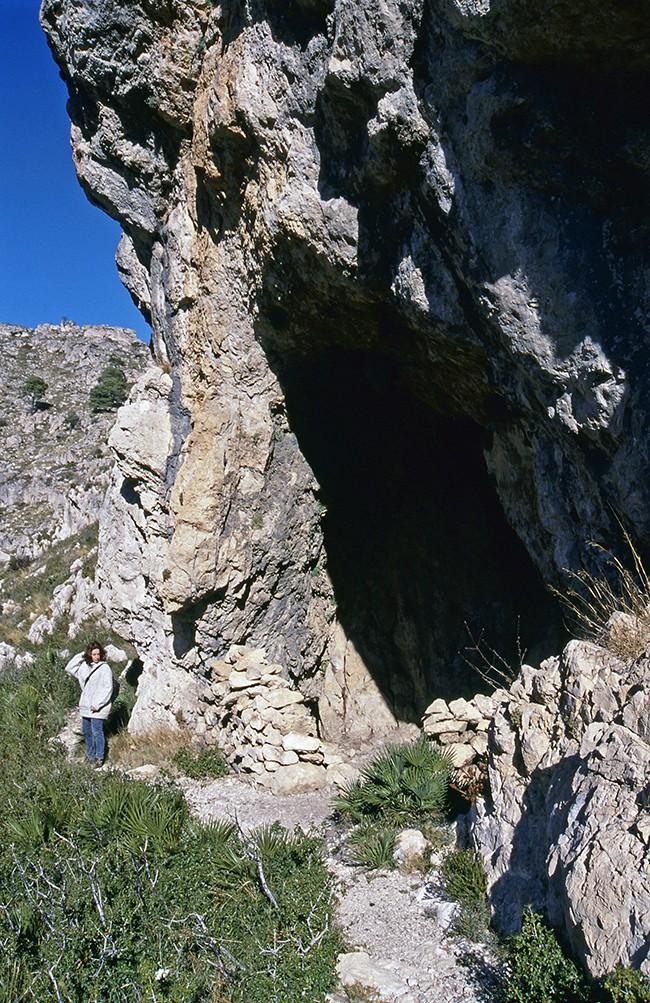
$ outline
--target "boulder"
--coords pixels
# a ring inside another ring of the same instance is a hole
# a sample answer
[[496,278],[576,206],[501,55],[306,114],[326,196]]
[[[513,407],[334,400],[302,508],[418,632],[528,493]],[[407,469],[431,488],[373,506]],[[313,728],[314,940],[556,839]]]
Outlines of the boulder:
[[374,958],[364,951],[357,951],[338,955],[336,970],[340,981],[343,987],[364,992],[372,998],[390,1003],[418,1003],[418,1001],[400,975],[397,963]]
[[46,636],[51,635],[54,629],[54,623],[45,614],[41,614],[33,622],[28,632],[28,640],[34,644],[40,644]]
[[327,772],[323,766],[303,762],[299,762],[294,765],[287,766],[272,775],[269,785],[274,793],[283,795],[292,794],[298,794],[320,789],[326,785],[327,779]]
[[409,828],[397,833],[393,854],[393,858],[398,866],[408,869],[420,865],[428,848],[428,843],[426,838],[419,829]]

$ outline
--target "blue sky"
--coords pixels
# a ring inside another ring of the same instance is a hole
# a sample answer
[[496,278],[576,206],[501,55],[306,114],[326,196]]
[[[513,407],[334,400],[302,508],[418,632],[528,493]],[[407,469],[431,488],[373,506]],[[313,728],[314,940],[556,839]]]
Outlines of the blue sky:
[[119,225],[89,203],[76,179],[69,144],[69,122],[66,111],[67,93],[38,22],[39,0],[0,0],[0,193],[0,321],[32,327],[42,322],[56,323],[65,316],[80,324],[101,323],[132,327],[146,341],[150,331],[118,278],[113,256],[120,236]]

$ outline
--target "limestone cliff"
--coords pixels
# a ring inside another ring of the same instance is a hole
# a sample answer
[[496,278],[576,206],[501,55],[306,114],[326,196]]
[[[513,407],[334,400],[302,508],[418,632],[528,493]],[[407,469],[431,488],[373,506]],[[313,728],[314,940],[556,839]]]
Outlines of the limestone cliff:
[[214,664],[234,644],[262,647],[300,686],[319,714],[321,734],[381,732],[397,718],[416,719],[434,696],[448,697],[475,689],[459,656],[465,618],[504,641],[520,613],[526,642],[543,646],[552,615],[541,586],[589,560],[588,540],[614,545],[612,509],[625,520],[641,546],[649,537],[647,374],[648,354],[647,184],[650,144],[639,96],[650,66],[640,5],[539,0],[523,7],[512,0],[298,0],[293,5],[260,0],[43,1],[41,18],[70,93],[73,155],[82,186],[123,228],[117,267],[151,325],[158,368],[141,381],[111,436],[117,464],[101,539],[100,580],[104,601],[145,662],[137,715],[190,716]]

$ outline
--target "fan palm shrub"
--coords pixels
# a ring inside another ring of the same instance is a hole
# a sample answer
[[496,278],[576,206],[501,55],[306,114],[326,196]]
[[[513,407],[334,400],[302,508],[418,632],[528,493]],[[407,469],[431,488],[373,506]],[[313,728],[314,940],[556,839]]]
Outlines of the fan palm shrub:
[[385,870],[394,868],[393,852],[395,847],[396,831],[393,827],[386,827],[376,822],[364,822],[356,827],[348,836],[347,845],[352,862],[371,869]]
[[418,821],[428,817],[441,817],[446,808],[450,778],[454,768],[452,757],[445,749],[435,746],[424,734],[412,743],[387,746],[379,756],[363,769],[358,780],[346,786],[333,803],[338,813],[349,821],[357,823],[377,819],[397,825]]
[[79,837],[82,843],[88,846],[104,846],[116,841],[127,848],[136,849],[146,844],[152,848],[172,851],[176,848],[187,813],[185,803],[180,793],[169,789],[150,787],[146,785],[127,783],[121,778],[111,779],[100,787],[95,797],[86,808],[79,823]]

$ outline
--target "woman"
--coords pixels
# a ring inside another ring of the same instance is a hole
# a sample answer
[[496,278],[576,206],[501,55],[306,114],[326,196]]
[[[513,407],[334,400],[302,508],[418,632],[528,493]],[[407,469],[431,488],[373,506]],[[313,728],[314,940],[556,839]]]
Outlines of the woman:
[[81,688],[79,706],[86,746],[86,761],[97,767],[103,764],[105,753],[104,721],[109,717],[113,695],[113,676],[110,668],[105,660],[106,652],[99,642],[93,641],[84,652],[74,656],[65,667],[65,671],[76,678]]

